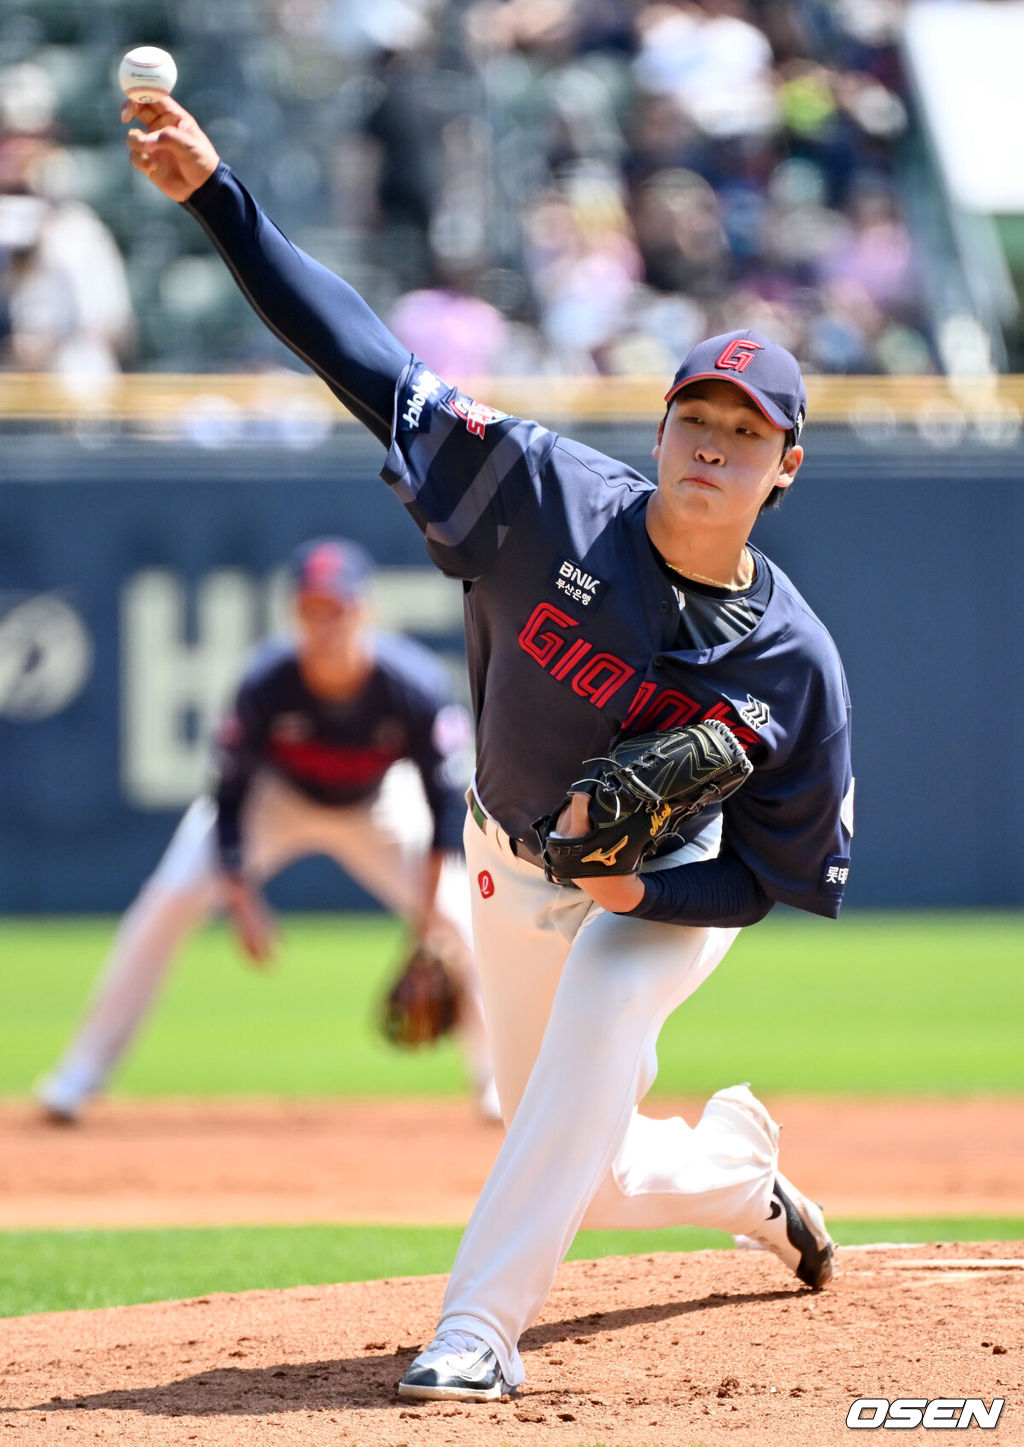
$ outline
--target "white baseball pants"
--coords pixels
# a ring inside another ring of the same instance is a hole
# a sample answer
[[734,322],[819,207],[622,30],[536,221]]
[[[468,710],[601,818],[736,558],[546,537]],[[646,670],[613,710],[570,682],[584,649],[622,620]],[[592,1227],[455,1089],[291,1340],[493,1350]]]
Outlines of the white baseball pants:
[[[580,1227],[639,1228],[686,1224],[742,1234],[765,1220],[777,1161],[777,1132],[760,1103],[746,1111],[736,1097],[754,1099],[741,1087],[713,1096],[694,1129],[679,1118],[656,1120],[639,1115],[637,1105],[655,1080],[657,1036],[667,1016],[698,988],[720,961],[739,931],[660,924],[607,913],[579,891],[549,884],[538,867],[513,855],[507,837],[488,820],[484,831],[469,817],[465,833],[477,957],[507,1135],[463,1236],[445,1296],[439,1331],[459,1327],[490,1344],[510,1385],[525,1378],[517,1343],[548,1297],[557,1268]],[[680,863],[708,852],[692,845],[659,864]]]
[[[74,1109],[80,1100],[102,1088],[150,1009],[180,945],[220,904],[214,801],[202,796],[186,812],[157,868],[122,919],[110,955],[81,1024],[47,1086],[46,1098]],[[318,805],[268,772],[257,776],[241,818],[247,869],[259,882],[268,879],[299,858],[322,853],[336,860],[339,866],[391,912],[409,919],[421,900],[423,870],[432,835],[432,821],[416,768],[404,760],[392,767],[373,800],[343,808]],[[440,929],[465,987],[466,1001],[459,1034],[476,1090],[481,1093],[491,1081],[491,1064],[477,975],[472,954],[469,898],[464,861],[454,854],[444,864],[436,898]]]

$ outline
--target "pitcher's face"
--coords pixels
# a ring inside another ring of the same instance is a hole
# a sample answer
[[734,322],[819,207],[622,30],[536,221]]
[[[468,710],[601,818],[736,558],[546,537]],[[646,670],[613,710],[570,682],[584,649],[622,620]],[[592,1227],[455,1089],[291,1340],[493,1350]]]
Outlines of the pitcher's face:
[[742,389],[725,380],[701,379],[682,389],[673,399],[660,426],[654,456],[658,464],[658,486],[664,508],[674,517],[721,526],[733,525],[751,527],[763,503],[775,487],[789,486],[803,460],[803,449],[795,446],[783,455],[786,434],[770,422]]

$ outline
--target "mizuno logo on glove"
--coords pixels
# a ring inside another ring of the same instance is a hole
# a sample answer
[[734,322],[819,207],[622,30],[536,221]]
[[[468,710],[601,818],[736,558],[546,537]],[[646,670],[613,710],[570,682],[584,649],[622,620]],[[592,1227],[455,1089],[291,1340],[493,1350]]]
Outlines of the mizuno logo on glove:
[[629,835],[625,834],[616,844],[605,850],[600,849],[582,857],[581,863],[599,863],[609,867],[615,865],[619,852],[629,843]]

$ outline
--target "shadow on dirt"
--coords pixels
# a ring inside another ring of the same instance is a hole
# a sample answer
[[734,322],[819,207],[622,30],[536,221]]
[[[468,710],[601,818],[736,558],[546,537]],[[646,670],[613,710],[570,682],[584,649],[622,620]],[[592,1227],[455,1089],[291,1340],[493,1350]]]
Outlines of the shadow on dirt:
[[[109,1391],[78,1397],[57,1397],[23,1410],[35,1411],[98,1410],[141,1413],[169,1418],[178,1416],[263,1415],[313,1409],[379,1410],[385,1406],[404,1407],[395,1394],[396,1384],[420,1348],[414,1347],[335,1360],[252,1367],[235,1366],[211,1368],[162,1385]],[[672,1320],[723,1308],[739,1308],[813,1294],[800,1289],[737,1293],[712,1293],[696,1300],[665,1302],[588,1314],[535,1326],[524,1334],[520,1350],[528,1353],[559,1342],[585,1341],[588,1336]]]

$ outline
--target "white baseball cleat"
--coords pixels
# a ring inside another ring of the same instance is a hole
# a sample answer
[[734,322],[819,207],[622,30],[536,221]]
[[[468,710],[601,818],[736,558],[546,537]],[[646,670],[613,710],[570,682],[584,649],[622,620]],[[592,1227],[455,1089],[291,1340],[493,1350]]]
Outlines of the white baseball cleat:
[[81,1109],[87,1094],[75,1084],[55,1074],[46,1077],[38,1083],[33,1092],[34,1098],[40,1107],[44,1117],[49,1123],[69,1125],[76,1123],[79,1119]]
[[516,1389],[504,1381],[495,1353],[480,1339],[464,1331],[452,1329],[442,1333],[415,1359],[398,1385],[398,1395],[406,1399],[427,1400],[486,1401],[514,1395]]
[[764,1224],[735,1239],[741,1249],[753,1247],[769,1250],[794,1272],[802,1283],[814,1289],[821,1289],[832,1279],[834,1272],[834,1244],[829,1235],[821,1208],[805,1197],[783,1176],[776,1175],[769,1205],[770,1214]]
[[31,1092],[42,1111],[43,1118],[56,1126],[73,1126],[81,1116],[82,1106],[99,1088],[94,1074],[72,1065],[56,1069],[38,1081]]

